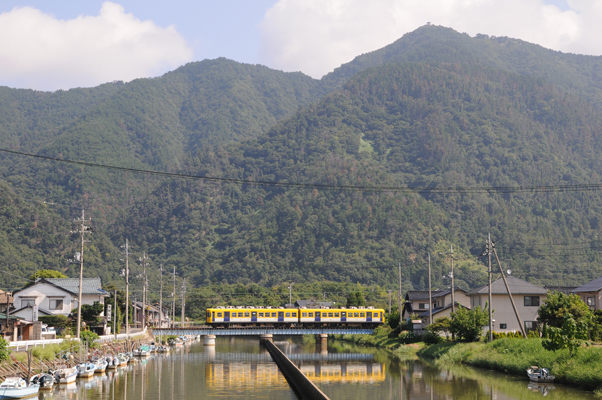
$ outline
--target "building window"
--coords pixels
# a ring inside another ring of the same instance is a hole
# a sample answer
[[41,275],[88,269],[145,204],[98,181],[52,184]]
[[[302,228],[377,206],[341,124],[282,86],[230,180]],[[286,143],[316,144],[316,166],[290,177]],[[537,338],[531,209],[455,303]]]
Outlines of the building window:
[[527,332],[537,330],[537,322],[535,321],[524,321],[525,329]]
[[595,307],[595,297],[587,297],[586,302],[589,307]]
[[50,299],[49,304],[50,311],[51,310],[62,310],[63,308],[63,299]]
[[33,299],[22,298],[24,299],[21,299],[21,307],[34,306],[35,304],[35,299],[31,298]]
[[429,304],[427,303],[419,303],[419,309],[429,309]]
[[507,324],[505,323],[501,323],[500,325],[500,329],[507,329]]
[[539,300],[539,296],[525,296],[524,299],[524,306],[538,306],[540,305]]

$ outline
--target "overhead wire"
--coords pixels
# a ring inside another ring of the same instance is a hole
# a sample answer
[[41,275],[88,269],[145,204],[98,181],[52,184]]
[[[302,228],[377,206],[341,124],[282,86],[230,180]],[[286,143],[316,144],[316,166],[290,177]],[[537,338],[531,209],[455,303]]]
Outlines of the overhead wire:
[[217,177],[151,170],[102,164],[89,162],[52,157],[22,152],[0,148],[0,152],[68,164],[153,175],[175,178],[202,180],[210,182],[216,182],[231,183],[243,185],[252,185],[276,187],[299,188],[365,192],[409,192],[425,194],[430,193],[491,193],[549,192],[602,191],[602,183],[590,184],[548,185],[488,186],[482,186],[464,187],[460,186],[452,187],[404,186],[391,186],[383,185],[377,186],[355,185],[340,185],[275,181],[268,181],[249,179]]

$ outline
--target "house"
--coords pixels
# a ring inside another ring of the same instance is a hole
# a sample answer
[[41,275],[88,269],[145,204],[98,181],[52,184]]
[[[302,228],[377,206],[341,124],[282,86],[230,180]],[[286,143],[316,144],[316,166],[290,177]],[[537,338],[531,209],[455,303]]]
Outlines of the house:
[[9,310],[12,308],[13,304],[13,297],[10,293],[0,290],[0,312],[5,313],[7,312],[7,306]]
[[[432,302],[432,306],[429,307],[429,290],[409,290],[406,294],[402,312],[402,319],[404,320],[408,318],[413,314],[420,314],[430,309],[428,308],[443,308],[447,305],[451,305],[451,288],[444,290],[437,289],[431,291]],[[454,291],[454,299],[455,303],[460,304],[467,308],[470,308],[470,300],[467,296],[467,291],[457,286]]]
[[602,308],[602,276],[572,290],[571,293],[578,295],[581,299],[583,301],[588,305],[590,309],[595,310]]
[[[535,285],[513,276],[507,276],[506,278],[517,309],[526,331],[532,330],[537,328],[537,314],[540,306],[544,301],[547,296],[548,291],[544,288]],[[492,309],[494,310],[493,317],[494,321],[493,326],[494,331],[502,332],[515,331],[520,330],[507,290],[502,278],[492,282]],[[467,293],[471,300],[471,309],[480,306],[485,309],[488,300],[488,286],[485,285]]]
[[134,326],[143,327],[143,310],[146,309],[147,326],[158,327],[161,323],[161,327],[170,327],[171,323],[171,320],[168,315],[170,308],[165,305],[162,306],[162,311],[161,313],[158,304],[152,305],[147,303],[144,308],[143,308],[144,304],[139,301],[132,301],[133,313],[132,319]]
[[[437,318],[444,317],[450,317],[451,313],[451,302],[446,305],[441,307],[437,307],[432,310],[432,317],[433,323]],[[430,322],[430,315],[428,310],[419,314],[418,317],[421,321],[422,327],[426,327]],[[470,309],[470,308],[462,304],[455,302],[456,309],[460,307],[466,309]]]
[[[13,304],[15,309],[9,314],[19,316],[30,321],[33,315],[33,306],[38,306],[38,315],[62,315],[69,316],[72,310],[78,307],[79,287],[79,278],[40,278],[33,283],[19,290],[13,292]],[[95,301],[104,304],[104,298],[109,296],[109,292],[103,291],[100,278],[84,278],[82,288],[82,304],[93,305]],[[100,316],[104,316],[102,312]]]

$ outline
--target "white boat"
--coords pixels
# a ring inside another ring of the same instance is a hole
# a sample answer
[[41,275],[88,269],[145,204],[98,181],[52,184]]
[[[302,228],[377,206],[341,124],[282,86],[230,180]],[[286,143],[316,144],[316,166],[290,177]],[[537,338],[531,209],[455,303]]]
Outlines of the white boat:
[[118,358],[120,363],[119,365],[122,366],[127,366],[129,360],[129,356],[128,355],[124,353],[120,353],[117,357]]
[[95,372],[96,373],[103,373],[107,369],[108,363],[105,359],[101,358],[102,359],[99,359],[94,362],[96,367]]
[[120,360],[116,357],[113,356],[109,356],[105,358],[108,364],[107,367],[109,369],[116,369],[120,364]]
[[163,346],[158,346],[156,351],[158,352],[156,353],[167,353],[169,352],[169,348],[167,346],[161,345]]
[[530,367],[532,368],[527,369],[527,373],[530,380],[534,382],[543,383],[551,383],[555,381],[555,376],[550,375],[548,368],[541,368],[534,366]]
[[35,375],[30,378],[30,384],[38,384],[40,388],[40,390],[50,390],[53,388],[55,381],[54,376],[48,373],[40,373]]
[[134,350],[134,356],[141,357],[149,357],[151,354],[150,348],[147,346],[141,346]]
[[78,367],[73,367],[69,368],[65,366],[62,368],[58,369],[51,372],[55,379],[55,383],[66,384],[70,383],[75,382],[78,374]]
[[0,385],[0,398],[5,399],[19,399],[28,397],[37,396],[39,391],[39,384],[28,384],[26,380],[22,378],[18,377],[7,377],[5,381]]
[[83,378],[85,378],[93,376],[95,372],[96,366],[94,363],[90,362],[86,362],[86,363],[79,364],[77,367],[78,373],[78,377]]

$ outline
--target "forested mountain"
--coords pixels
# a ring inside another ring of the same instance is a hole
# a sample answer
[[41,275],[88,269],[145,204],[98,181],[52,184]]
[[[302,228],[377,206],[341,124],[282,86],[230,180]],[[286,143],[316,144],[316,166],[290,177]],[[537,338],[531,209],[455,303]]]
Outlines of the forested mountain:
[[[362,55],[318,81],[299,73],[290,74],[221,59],[189,64],[158,78],[103,85],[97,88],[51,93],[1,89],[0,132],[8,148],[59,158],[201,176],[245,180],[247,184],[189,179],[164,178],[3,155],[0,166],[6,186],[0,188],[17,201],[46,199],[55,203],[54,207],[29,202],[31,208],[13,212],[29,221],[41,206],[55,226],[67,230],[83,205],[93,218],[94,229],[88,274],[116,280],[122,265],[118,248],[127,236],[137,254],[146,250],[155,265],[173,266],[197,287],[214,283],[256,283],[266,287],[287,281],[340,281],[395,286],[398,262],[402,264],[405,288],[426,286],[426,254],[432,253],[435,286],[449,284],[441,278],[447,274],[449,245],[454,245],[458,283],[467,288],[484,283],[485,273],[480,255],[488,232],[495,238],[505,267],[516,275],[540,284],[578,284],[601,275],[598,231],[602,222],[602,197],[598,191],[561,191],[559,185],[596,184],[601,174],[601,58],[562,54],[511,38],[470,37],[446,28],[426,26],[373,53]],[[17,263],[23,274],[36,265],[65,270],[75,242],[68,237],[46,247],[6,234],[2,240],[28,246]],[[480,187],[550,186],[549,190],[505,192]],[[303,184],[308,186],[264,185],[256,181]],[[0,228],[0,235],[12,226],[21,222],[13,218]],[[35,233],[42,236],[57,234],[47,229]]]

